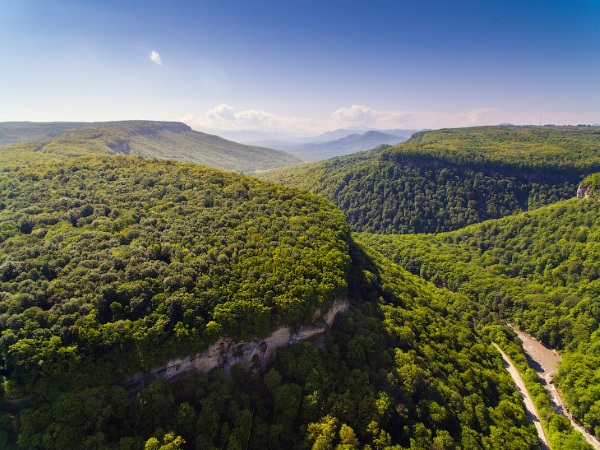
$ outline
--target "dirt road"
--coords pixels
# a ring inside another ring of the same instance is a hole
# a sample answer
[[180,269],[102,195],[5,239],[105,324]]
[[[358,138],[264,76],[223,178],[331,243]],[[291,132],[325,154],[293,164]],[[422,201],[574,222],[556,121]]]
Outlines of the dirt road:
[[512,327],[513,331],[518,335],[522,342],[522,346],[526,356],[529,365],[539,375],[546,390],[557,413],[562,415],[569,419],[575,429],[582,433],[587,442],[597,450],[600,450],[600,441],[593,436],[574,419],[565,406],[559,393],[552,381],[553,377],[557,371],[557,367],[562,359],[558,353],[554,350],[546,347],[540,342],[532,336],[517,329],[518,328]]
[[527,390],[519,372],[507,356],[498,345],[494,343],[495,348],[499,351],[502,357],[504,366],[513,379],[517,388],[522,395],[529,420],[533,423],[537,431],[539,437],[542,450],[549,450],[550,448],[545,432],[539,419],[539,414]]

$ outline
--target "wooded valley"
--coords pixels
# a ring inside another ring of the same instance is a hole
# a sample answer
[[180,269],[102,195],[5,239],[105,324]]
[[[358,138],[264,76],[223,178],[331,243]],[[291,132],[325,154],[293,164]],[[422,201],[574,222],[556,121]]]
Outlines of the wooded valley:
[[574,196],[578,185],[585,175],[600,171],[599,128],[585,127],[564,130],[554,127],[520,127],[501,126],[440,130],[415,134],[409,141],[394,147],[383,146],[366,152],[312,164],[274,170],[259,175],[269,180],[300,188],[324,195],[344,211],[353,230],[380,233],[433,233],[459,229],[467,225],[535,208]]
[[[126,145],[153,149],[152,157],[128,156],[105,150],[107,133],[88,124],[71,131],[42,129],[17,141],[15,132],[0,150],[0,374],[0,447],[8,449],[416,449],[539,449],[539,439],[492,342],[499,344],[522,370],[554,449],[589,449],[567,420],[554,412],[536,374],[528,369],[510,322],[559,350],[565,359],[555,380],[574,416],[599,437],[600,433],[600,261],[600,204],[595,197],[600,180],[600,127],[485,127],[416,133],[408,142],[308,165],[296,165],[259,174],[270,181],[171,160],[174,140],[165,146],[165,131]],[[189,371],[170,382],[155,377],[139,392],[125,383],[135,373],[146,373],[174,358],[202,353],[222,336],[236,341],[264,337],[281,326],[298,327],[315,323],[317,310],[324,311],[338,298],[349,299],[350,308],[322,338],[280,349],[268,367],[234,367],[229,377],[217,368],[208,374]],[[111,124],[111,137],[139,131],[139,123]],[[258,168],[233,154],[223,158],[246,173]],[[586,199],[575,199],[578,185],[585,187]]]

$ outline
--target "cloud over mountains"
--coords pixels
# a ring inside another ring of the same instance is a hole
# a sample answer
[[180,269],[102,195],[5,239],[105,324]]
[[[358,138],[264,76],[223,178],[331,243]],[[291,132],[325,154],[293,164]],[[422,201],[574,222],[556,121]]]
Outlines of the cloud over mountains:
[[468,126],[500,123],[504,114],[496,108],[481,108],[459,113],[452,113],[425,111],[380,110],[361,105],[354,105],[337,109],[327,118],[319,120],[294,117],[285,117],[266,111],[255,109],[250,109],[238,111],[235,107],[222,103],[200,115],[194,114],[188,114],[179,119],[195,128],[205,130],[242,130],[265,131],[283,131],[293,133],[317,133],[337,128],[370,128],[383,129],[406,128],[412,129]]

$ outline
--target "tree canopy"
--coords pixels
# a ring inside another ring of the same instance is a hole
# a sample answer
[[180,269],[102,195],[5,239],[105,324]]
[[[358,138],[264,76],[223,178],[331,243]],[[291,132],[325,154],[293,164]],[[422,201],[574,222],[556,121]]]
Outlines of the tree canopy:
[[[0,172],[0,293],[1,362],[11,380],[32,387],[41,377],[48,378],[60,368],[61,380],[104,357],[113,362],[103,367],[120,374],[135,367],[146,369],[170,353],[199,348],[213,340],[212,329],[237,338],[264,334],[279,324],[305,323],[317,307],[325,307],[346,288],[348,231],[342,214],[321,198],[223,172],[165,161],[106,156],[77,158],[21,169],[15,168]],[[96,376],[108,376],[100,371],[94,371]]]
[[459,229],[467,225],[532,209],[575,196],[579,182],[587,175],[600,170],[600,129],[596,127],[523,127],[501,126],[440,130],[417,133],[407,142],[390,148],[382,147],[360,154],[341,157],[318,163],[271,171],[261,175],[267,179],[319,193],[332,200],[346,215],[353,230],[380,233],[432,233]]
[[600,434],[600,397],[597,392],[600,376],[598,354],[600,311],[600,245],[600,203],[596,200],[573,199],[521,214],[475,225],[453,232],[434,235],[361,235],[362,239],[414,273],[440,286],[466,295],[483,306],[481,321],[502,320],[511,322],[534,335],[543,342],[560,350],[564,358],[556,382],[564,393],[571,412],[587,427]]

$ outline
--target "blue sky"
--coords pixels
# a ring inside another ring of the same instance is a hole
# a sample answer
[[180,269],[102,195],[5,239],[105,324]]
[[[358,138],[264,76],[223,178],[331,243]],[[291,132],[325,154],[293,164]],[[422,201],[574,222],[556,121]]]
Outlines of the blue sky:
[[511,0],[283,1],[256,0],[171,1],[0,0],[0,121],[86,121],[134,119],[181,120],[204,132],[240,129],[295,132],[308,134],[344,127],[403,128],[432,128],[505,123],[523,124],[554,123],[566,124],[600,123],[600,0]]

